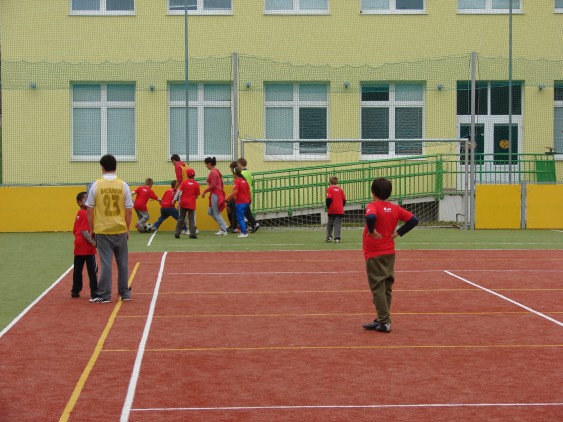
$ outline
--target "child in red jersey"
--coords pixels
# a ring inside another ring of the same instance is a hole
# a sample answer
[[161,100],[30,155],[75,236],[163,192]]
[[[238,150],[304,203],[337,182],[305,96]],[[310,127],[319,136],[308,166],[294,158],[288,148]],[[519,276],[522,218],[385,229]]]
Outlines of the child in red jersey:
[[147,206],[149,199],[157,200],[157,201],[161,202],[161,201],[152,189],[153,183],[153,179],[147,178],[145,181],[145,186],[141,186],[131,193],[132,196],[136,195],[134,203],[134,209],[136,212],[138,217],[138,221],[135,227],[137,228],[139,232],[144,233],[146,232],[145,224],[149,221],[150,217]]
[[[162,197],[161,201],[161,205],[160,216],[153,226],[153,231],[157,231],[160,226],[168,217],[172,217],[173,219],[177,221],[179,217],[179,213],[175,206],[176,201],[174,199],[177,191],[176,187],[177,181],[173,180],[171,183],[171,188],[165,191]],[[187,229],[184,223],[184,229],[187,230]]]
[[[398,236],[402,236],[412,229],[418,224],[418,220],[413,214],[399,206],[387,201],[392,191],[392,184],[390,180],[383,178],[378,178],[373,181],[371,188],[374,201],[367,205],[365,215],[366,223],[363,233],[363,248],[369,285],[373,296],[372,301],[376,308],[377,318],[372,322],[362,325],[366,329],[387,333],[391,332],[391,322],[390,311],[394,278],[394,266],[395,256],[394,239]],[[396,229],[398,221],[406,222],[400,228]]]
[[85,204],[87,193],[81,191],[76,198],[77,203],[80,208],[76,216],[73,229],[74,238],[74,257],[73,280],[73,284],[70,297],[79,298],[83,285],[83,270],[84,264],[86,264],[90,285],[91,298],[97,297],[97,268],[95,256],[96,252],[96,242],[92,237],[87,218],[87,208]]
[[330,186],[327,188],[326,197],[326,203],[328,215],[327,230],[326,242],[331,242],[333,230],[334,227],[334,237],[335,243],[340,243],[341,235],[342,218],[344,217],[344,207],[346,203],[346,197],[344,192],[338,185],[338,178],[332,175],[329,179]]
[[251,194],[249,185],[238,167],[233,168],[234,186],[232,192],[226,199],[226,203],[233,198],[235,199],[235,205],[236,219],[241,232],[238,236],[240,238],[247,238],[248,236],[247,227],[245,221],[245,214],[250,206],[251,200]]
[[200,187],[197,181],[194,180],[195,172],[192,168],[187,170],[187,175],[188,179],[184,180],[180,185],[174,199],[180,201],[180,212],[179,217],[177,220],[176,228],[174,234],[175,238],[179,238],[187,215],[188,217],[189,238],[193,239],[197,239],[197,229],[195,223],[196,201],[197,198],[200,194]]

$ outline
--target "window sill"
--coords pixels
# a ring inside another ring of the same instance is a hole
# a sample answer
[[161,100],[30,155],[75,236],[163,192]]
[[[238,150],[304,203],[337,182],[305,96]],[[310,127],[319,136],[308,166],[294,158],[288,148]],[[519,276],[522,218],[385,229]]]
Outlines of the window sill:
[[71,11],[69,15],[70,16],[136,16],[136,12],[134,11],[113,11],[109,12],[95,11]]
[[360,15],[427,15],[428,13],[424,10],[370,10],[366,11],[360,11]]
[[272,16],[281,15],[289,15],[296,16],[294,15],[311,16],[317,15],[322,16],[329,16],[331,12],[325,11],[287,11],[283,10],[285,11],[266,11],[265,10],[264,15],[274,15]]
[[[230,16],[234,15],[233,10],[207,10],[203,11],[188,11],[188,16]],[[185,12],[182,10],[175,10],[173,11],[168,11],[167,14],[169,16],[184,16]]]
[[[71,156],[71,157],[70,161],[79,163],[80,162],[99,162],[100,158],[100,156]],[[136,162],[137,160],[138,159],[134,156],[121,156],[115,155],[116,160],[119,162]]]
[[[456,14],[463,15],[508,15],[510,11],[506,10],[484,10],[478,9],[480,10],[458,10]],[[521,11],[517,11],[515,9],[512,13],[515,15],[521,15],[525,14]]]

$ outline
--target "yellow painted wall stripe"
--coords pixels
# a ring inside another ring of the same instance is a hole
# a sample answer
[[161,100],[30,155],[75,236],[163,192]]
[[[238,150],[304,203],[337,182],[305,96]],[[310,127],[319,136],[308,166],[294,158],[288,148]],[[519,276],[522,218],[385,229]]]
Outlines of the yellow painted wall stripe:
[[[74,390],[59,420],[61,422],[68,421],[70,416],[88,378],[92,369],[94,366],[100,354],[122,304],[122,301],[118,301],[97,343],[93,353],[82,374],[76,385]],[[129,279],[129,285],[130,287],[136,274],[138,268],[140,264],[136,263]]]

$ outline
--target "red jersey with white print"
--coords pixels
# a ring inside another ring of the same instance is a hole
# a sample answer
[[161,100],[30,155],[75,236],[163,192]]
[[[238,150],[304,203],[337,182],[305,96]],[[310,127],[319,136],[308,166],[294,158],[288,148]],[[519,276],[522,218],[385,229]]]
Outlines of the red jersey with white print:
[[368,228],[366,223],[363,233],[363,248],[364,256],[366,260],[370,258],[382,255],[395,254],[394,241],[391,237],[396,228],[399,221],[406,222],[412,218],[413,214],[399,206],[386,201],[377,201],[369,203],[366,207],[365,215],[373,214],[376,216],[375,231],[383,236],[377,239],[368,236]]
[[344,202],[346,198],[344,191],[340,187],[336,185],[330,185],[327,189],[326,198],[332,198],[332,201],[327,211],[329,215],[344,215]]
[[197,181],[193,179],[187,179],[182,182],[179,187],[178,190],[182,192],[180,199],[180,207],[192,210],[196,210],[196,200],[200,193],[200,187]]
[[158,197],[150,187],[146,186],[140,186],[134,191],[136,195],[134,203],[134,209],[141,211],[147,211],[147,204],[150,199],[158,200]]
[[94,255],[96,252],[96,248],[89,243],[85,238],[82,233],[82,231],[86,231],[90,233],[87,217],[87,209],[80,209],[77,213],[75,220],[73,229],[73,233],[75,237],[74,242],[74,255]]
[[171,188],[171,189],[166,190],[162,197],[161,202],[161,208],[174,208],[174,197],[176,193],[176,189]]
[[250,187],[247,181],[243,178],[240,177],[235,180],[233,189],[238,191],[235,198],[235,204],[251,203],[251,198]]

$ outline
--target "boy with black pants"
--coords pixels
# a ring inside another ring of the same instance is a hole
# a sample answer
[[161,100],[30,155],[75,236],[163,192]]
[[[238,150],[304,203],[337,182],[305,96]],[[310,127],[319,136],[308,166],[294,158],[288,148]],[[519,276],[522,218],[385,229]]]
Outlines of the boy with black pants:
[[[392,298],[392,289],[394,281],[394,268],[395,256],[394,239],[398,236],[402,236],[412,229],[418,224],[418,220],[413,214],[399,206],[387,201],[392,191],[392,184],[390,180],[383,178],[378,178],[373,181],[371,188],[374,201],[367,205],[365,215],[366,223],[363,234],[363,248],[369,285],[372,293],[372,301],[376,308],[377,318],[372,322],[363,325],[364,329],[387,333],[391,332],[391,321],[390,310]],[[398,221],[406,222],[400,228],[396,229]]]
[[79,298],[83,285],[83,269],[85,263],[88,273],[91,298],[96,297],[97,285],[97,266],[95,257],[96,251],[96,241],[92,238],[87,216],[87,208],[85,204],[87,192],[80,192],[76,198],[77,203],[80,208],[76,216],[73,229],[74,238],[74,253],[73,284],[71,294],[71,298]]

